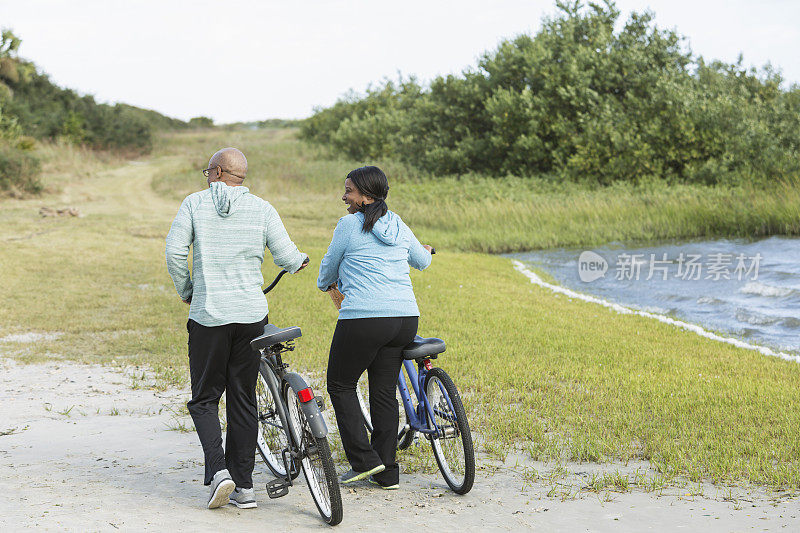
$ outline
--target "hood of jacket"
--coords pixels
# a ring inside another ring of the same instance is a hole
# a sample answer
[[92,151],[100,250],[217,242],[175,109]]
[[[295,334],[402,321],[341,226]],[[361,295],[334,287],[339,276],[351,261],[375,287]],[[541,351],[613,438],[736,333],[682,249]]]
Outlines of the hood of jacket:
[[401,232],[402,222],[399,216],[389,210],[387,213],[376,221],[372,229],[372,233],[380,240],[387,245],[393,245],[397,244]]
[[249,188],[242,186],[229,186],[223,182],[218,181],[210,183],[211,196],[218,214],[223,217],[228,217],[235,211],[237,202],[241,197],[249,192]]

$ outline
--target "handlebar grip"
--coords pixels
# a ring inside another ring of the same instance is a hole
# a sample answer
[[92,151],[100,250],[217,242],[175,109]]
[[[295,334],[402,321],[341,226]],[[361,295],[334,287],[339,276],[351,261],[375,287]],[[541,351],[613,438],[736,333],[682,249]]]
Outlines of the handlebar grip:
[[272,290],[278,283],[282,277],[282,276],[286,274],[287,272],[286,270],[282,270],[276,277],[268,287],[263,290],[263,293],[266,294]]

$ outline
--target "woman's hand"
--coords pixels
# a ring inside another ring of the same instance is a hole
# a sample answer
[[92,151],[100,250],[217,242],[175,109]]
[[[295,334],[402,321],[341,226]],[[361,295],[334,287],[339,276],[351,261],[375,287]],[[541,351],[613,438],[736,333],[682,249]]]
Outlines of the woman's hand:
[[428,245],[422,245],[427,251],[433,254],[434,253],[434,249],[432,246]]
[[327,291],[331,298],[337,310],[341,308],[341,306],[344,296],[338,289],[337,285],[334,284],[328,287]]

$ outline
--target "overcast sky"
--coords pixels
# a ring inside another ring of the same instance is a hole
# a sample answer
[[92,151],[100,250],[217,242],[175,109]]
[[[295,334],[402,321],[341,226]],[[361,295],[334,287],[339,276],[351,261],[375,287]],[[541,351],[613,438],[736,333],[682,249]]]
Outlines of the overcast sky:
[[[538,30],[543,15],[555,13],[553,0],[483,0],[382,2],[377,0],[229,1],[181,0],[0,0],[0,27],[12,29],[23,41],[20,55],[37,63],[57,84],[90,94],[104,102],[125,102],[183,119],[205,114],[219,123],[274,118],[301,118],[310,115],[315,106],[328,106],[350,88],[361,91],[371,82],[402,73],[428,80],[439,74],[456,73],[473,64],[484,51],[495,48],[501,39]],[[733,62],[741,51],[746,64],[760,66],[768,61],[780,68],[788,82],[800,82],[800,0],[619,0],[624,19],[631,10],[654,9],[658,26],[677,28],[698,55]]]

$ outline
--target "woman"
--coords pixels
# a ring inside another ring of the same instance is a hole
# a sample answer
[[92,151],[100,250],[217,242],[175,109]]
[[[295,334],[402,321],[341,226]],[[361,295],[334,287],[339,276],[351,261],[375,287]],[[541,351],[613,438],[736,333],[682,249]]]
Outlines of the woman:
[[[430,264],[432,247],[421,245],[412,232],[395,213],[389,211],[385,202],[389,189],[386,175],[378,167],[366,166],[354,170],[346,176],[344,200],[349,214],[338,221],[330,246],[321,263],[317,285],[323,291],[331,290],[336,283],[344,296],[331,345],[327,374],[327,387],[336,415],[344,450],[352,468],[339,479],[344,484],[367,478],[386,489],[399,488],[399,469],[395,458],[398,421],[398,407],[395,395],[395,388],[402,361],[402,350],[416,336],[419,312],[409,276],[409,265],[421,270]],[[370,409],[374,429],[370,441],[367,437],[356,393],[357,381],[366,369],[368,373]]]

